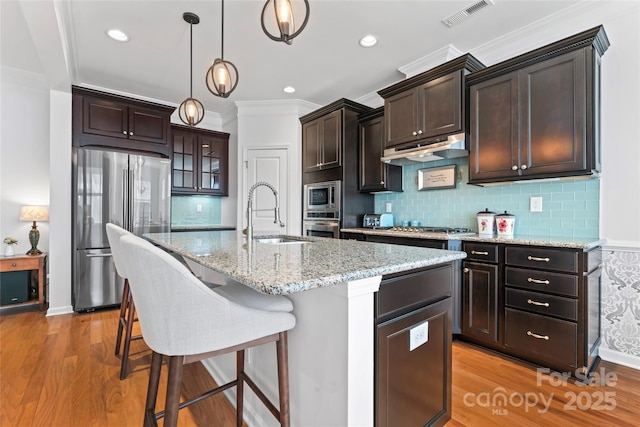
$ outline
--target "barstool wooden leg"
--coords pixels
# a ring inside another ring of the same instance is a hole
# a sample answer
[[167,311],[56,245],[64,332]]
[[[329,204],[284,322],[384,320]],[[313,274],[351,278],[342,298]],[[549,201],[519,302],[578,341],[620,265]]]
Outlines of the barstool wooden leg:
[[124,380],[127,375],[128,360],[130,345],[132,334],[132,329],[134,321],[135,315],[135,304],[133,299],[131,295],[129,297],[129,306],[126,324],[126,330],[125,335],[123,352],[121,362],[120,380]]
[[183,376],[184,364],[184,360],[183,356],[170,356],[169,361],[168,382],[165,408],[164,425],[166,427],[176,427],[177,425],[181,388]]
[[118,321],[117,339],[116,344],[115,351],[115,355],[119,354],[121,344],[123,328],[124,326],[126,313],[129,301],[129,295],[130,293],[128,279],[124,279],[123,293],[121,303],[120,313]]
[[148,388],[145,408],[144,423],[144,427],[156,426],[155,409],[159,383],[162,363],[162,355],[152,351],[152,358],[150,370]]
[[244,349],[236,352],[237,358],[237,383],[236,387],[237,397],[237,406],[236,410],[237,414],[237,427],[241,427],[243,420],[243,407],[244,373]]
[[288,350],[288,336],[286,331],[279,333],[279,339],[276,343],[278,376],[280,411],[280,423],[282,427],[290,427],[289,383]]

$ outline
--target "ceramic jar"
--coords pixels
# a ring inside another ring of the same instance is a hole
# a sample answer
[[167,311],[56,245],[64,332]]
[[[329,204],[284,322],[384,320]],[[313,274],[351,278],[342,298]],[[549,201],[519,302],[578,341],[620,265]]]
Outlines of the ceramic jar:
[[478,234],[482,236],[494,236],[495,212],[489,212],[488,208],[483,211],[477,213],[478,230]]
[[498,237],[513,237],[514,233],[515,225],[515,216],[506,212],[505,210],[504,214],[500,214],[495,216],[496,227],[497,229]]

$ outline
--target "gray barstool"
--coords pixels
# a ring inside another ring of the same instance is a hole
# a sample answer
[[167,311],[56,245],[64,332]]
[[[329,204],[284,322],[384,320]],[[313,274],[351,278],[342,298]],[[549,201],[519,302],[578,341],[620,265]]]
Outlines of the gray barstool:
[[[238,304],[212,291],[179,262],[164,251],[151,245],[134,236],[123,236],[120,241],[120,249],[128,266],[130,290],[135,300],[142,334],[146,343],[153,351],[152,362],[145,409],[145,426],[155,426],[157,419],[164,417],[164,426],[177,426],[178,410],[234,386],[237,386],[237,424],[242,424],[244,382],[249,385],[282,426],[290,426],[287,331],[295,326],[296,318],[289,312],[260,310]],[[236,352],[237,366],[237,378],[227,383],[180,404],[183,365],[230,352]],[[244,369],[244,349],[268,343],[276,342],[279,395],[279,410],[272,403],[249,377]],[[169,369],[165,412],[156,413],[155,408],[163,355],[169,358]]]

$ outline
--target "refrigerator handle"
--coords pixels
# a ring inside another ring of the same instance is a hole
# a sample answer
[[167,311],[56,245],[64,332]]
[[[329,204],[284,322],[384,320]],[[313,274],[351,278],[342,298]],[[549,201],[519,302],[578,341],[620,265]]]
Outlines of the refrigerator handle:
[[128,221],[128,202],[127,204],[128,198],[128,171],[126,168],[122,170],[123,183],[122,186],[123,186],[122,193],[122,214],[123,228],[129,230]]
[[112,257],[112,254],[110,253],[106,254],[89,254],[85,256],[88,258],[97,258],[108,257]]
[[135,220],[135,209],[134,205],[135,191],[135,171],[131,170],[129,172],[129,183],[128,200],[127,202],[129,214],[129,225],[127,229],[131,232],[134,232]]

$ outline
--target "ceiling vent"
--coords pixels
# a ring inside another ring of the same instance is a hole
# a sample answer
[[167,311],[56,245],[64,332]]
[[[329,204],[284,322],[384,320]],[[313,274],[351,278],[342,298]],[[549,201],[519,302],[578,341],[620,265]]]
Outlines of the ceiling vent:
[[442,21],[446,26],[451,27],[467,19],[471,15],[477,12],[487,6],[494,4],[494,0],[481,0],[454,14],[443,20]]

